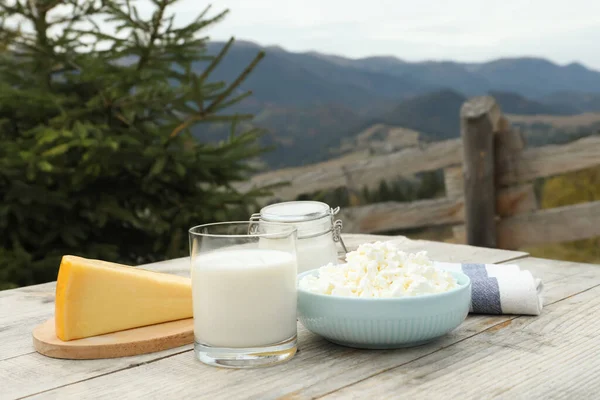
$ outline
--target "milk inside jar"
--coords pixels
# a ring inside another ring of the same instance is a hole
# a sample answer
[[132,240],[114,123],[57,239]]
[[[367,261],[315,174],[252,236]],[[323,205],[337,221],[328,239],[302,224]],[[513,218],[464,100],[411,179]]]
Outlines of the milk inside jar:
[[[314,201],[292,201],[273,204],[262,208],[259,214],[253,214],[252,219],[257,220],[290,224],[294,225],[298,229],[297,251],[298,273],[318,268],[329,263],[339,264],[337,241],[345,249],[340,235],[341,229],[341,221],[334,221],[334,215],[339,210],[333,210],[325,203]],[[277,243],[267,238],[261,238],[259,242],[259,248],[271,249],[276,248]]]

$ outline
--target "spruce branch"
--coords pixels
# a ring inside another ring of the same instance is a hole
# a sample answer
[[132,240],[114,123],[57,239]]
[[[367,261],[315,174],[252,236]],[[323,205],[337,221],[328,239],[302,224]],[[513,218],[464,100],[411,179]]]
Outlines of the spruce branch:
[[236,40],[232,37],[223,47],[217,55],[198,78],[199,84],[203,84],[206,79],[213,71],[216,67],[222,60],[234,42]]
[[[244,70],[232,84],[231,84],[211,102],[209,106],[197,114],[189,117],[172,131],[169,137],[172,138],[178,135],[183,130],[189,127],[192,123],[206,120],[208,116],[217,111],[220,104],[228,98],[231,94],[247,77],[265,55],[264,51],[260,51],[253,60]],[[234,39],[233,38],[227,43],[230,47]],[[232,106],[234,103],[229,102]],[[238,97],[243,98],[244,95]],[[240,101],[239,98],[236,103]]]
[[260,51],[255,57],[252,62],[248,65],[236,80],[218,97],[208,106],[205,112],[208,114],[212,112],[243,82],[257,65],[265,56],[265,51]]
[[159,32],[162,25],[164,13],[166,8],[168,4],[168,0],[166,1],[153,1],[158,8],[154,13],[152,17],[152,26],[150,36],[146,47],[144,52],[140,58],[137,66],[136,70],[139,71],[146,65],[151,55],[155,45],[155,43],[159,35]]
[[251,96],[254,93],[251,91],[245,91],[247,92],[241,94],[226,102],[219,104],[219,106],[214,109],[215,112],[220,110],[223,109],[227,108],[240,102],[246,98]]

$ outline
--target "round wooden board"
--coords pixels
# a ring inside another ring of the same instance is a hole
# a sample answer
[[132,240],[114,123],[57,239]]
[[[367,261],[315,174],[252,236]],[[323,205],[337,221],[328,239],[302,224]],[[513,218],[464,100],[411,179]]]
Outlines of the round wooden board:
[[33,340],[36,351],[46,356],[64,359],[95,359],[124,357],[160,351],[193,343],[194,339],[193,330],[193,318],[180,320],[122,331],[91,337],[69,341],[62,341],[56,337],[54,317],[34,329],[33,334]]

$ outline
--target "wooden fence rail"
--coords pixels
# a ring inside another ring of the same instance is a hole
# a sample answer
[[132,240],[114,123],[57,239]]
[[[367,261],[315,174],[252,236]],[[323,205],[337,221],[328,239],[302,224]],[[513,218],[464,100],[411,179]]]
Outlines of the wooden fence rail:
[[443,169],[446,197],[410,202],[386,202],[346,208],[341,211],[345,232],[370,233],[433,226],[452,225],[456,241],[482,246],[515,249],[527,245],[562,242],[600,236],[600,201],[552,209],[538,210],[538,202],[531,182],[536,179],[548,177],[600,165],[600,136],[591,136],[566,144],[527,149],[520,133],[512,129],[493,98],[486,96],[469,99],[461,109],[461,139],[449,140],[356,161],[335,160],[296,168],[290,168],[259,174],[239,186],[240,191],[256,186],[279,185],[272,190],[274,196],[266,201],[290,201],[302,194],[342,187],[351,189],[376,188],[382,180],[391,181],[421,172]]
[[456,139],[434,143],[424,148],[417,147],[405,149],[395,153],[368,158],[360,161],[343,161],[336,160],[295,168],[277,170],[257,175],[247,182],[239,185],[239,190],[247,190],[254,186],[260,187],[270,185],[286,184],[273,190],[273,199],[288,200],[303,194],[340,187],[347,187],[350,179],[352,184],[362,187],[375,188],[383,180],[390,181],[403,176],[410,176],[419,172],[431,171],[454,165],[459,165],[462,161],[462,145],[460,139]]

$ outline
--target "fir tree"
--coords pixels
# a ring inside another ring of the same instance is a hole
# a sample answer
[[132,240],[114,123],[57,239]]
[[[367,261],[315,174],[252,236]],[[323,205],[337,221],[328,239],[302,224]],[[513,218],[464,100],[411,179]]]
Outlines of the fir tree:
[[[261,132],[254,130],[238,132],[236,123],[253,117],[228,112],[232,106],[251,94],[239,90],[239,86],[264,54],[260,53],[249,66],[240,66],[240,76],[230,84],[212,81],[211,74],[225,56],[233,39],[216,55],[206,54],[207,37],[201,36],[205,30],[225,17],[227,11],[210,16],[208,8],[189,24],[180,26],[174,18],[172,7],[179,0],[152,0],[153,14],[145,19],[130,0],[10,0],[0,2],[0,283],[4,288],[55,280],[61,255],[72,254],[131,264],[148,262],[185,255],[187,247],[187,230],[191,225],[236,218],[248,218],[250,207],[261,192],[239,193],[234,186],[235,181],[244,180],[253,171],[248,161],[265,151],[257,142]],[[214,145],[197,142],[191,135],[190,127],[215,121],[232,123],[229,140]]]

